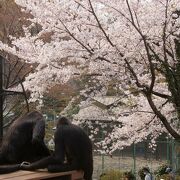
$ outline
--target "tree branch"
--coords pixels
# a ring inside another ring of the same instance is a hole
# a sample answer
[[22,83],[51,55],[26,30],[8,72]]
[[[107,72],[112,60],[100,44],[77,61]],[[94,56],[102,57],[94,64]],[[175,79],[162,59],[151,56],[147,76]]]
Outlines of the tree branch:
[[110,44],[112,47],[116,47],[115,46],[111,40],[110,41],[109,34],[108,36],[101,24],[96,14],[92,5],[91,0],[88,0],[92,11],[92,13],[96,20],[100,29],[103,33],[107,40]]
[[151,94],[147,93],[146,94],[147,99],[149,103],[149,104],[154,112],[161,121],[170,134],[176,139],[180,139],[180,134],[177,134],[179,133],[175,131],[170,125],[166,118],[157,108],[154,103],[152,99]]

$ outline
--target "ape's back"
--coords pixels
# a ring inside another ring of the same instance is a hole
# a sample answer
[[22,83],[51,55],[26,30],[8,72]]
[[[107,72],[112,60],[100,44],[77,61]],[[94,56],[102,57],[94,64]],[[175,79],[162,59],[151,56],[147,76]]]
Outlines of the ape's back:
[[92,149],[92,145],[91,141],[86,133],[79,127],[75,125],[71,124],[67,125],[63,125],[57,129],[56,134],[55,132],[55,144],[57,144],[56,142],[62,140],[62,137],[65,145],[66,152],[67,158],[75,158],[78,163],[79,167],[79,169],[81,169],[84,171],[85,175],[85,177],[83,177],[87,180],[91,179],[93,170],[93,160]]
[[10,146],[12,143],[12,145],[16,144],[17,148],[21,143],[21,147],[26,141],[31,140],[33,131],[33,127],[37,120],[39,120],[42,116],[39,112],[35,111],[32,112],[27,114],[20,118],[15,120],[11,125],[5,135],[3,139],[2,145],[2,149],[6,148],[6,146]]
[[7,131],[5,136],[4,136],[1,148],[1,156],[7,158],[4,160],[10,163],[16,163],[23,160],[29,160],[23,158],[25,157],[29,158],[30,161],[32,156],[33,157],[34,157],[36,152],[34,151],[36,151],[32,144],[33,136],[37,136],[36,133],[42,135],[40,135],[43,142],[44,135],[39,132],[35,132],[38,130],[35,130],[36,125],[38,125],[44,134],[44,130],[45,123],[42,116],[39,112],[35,111],[33,111],[14,121]]

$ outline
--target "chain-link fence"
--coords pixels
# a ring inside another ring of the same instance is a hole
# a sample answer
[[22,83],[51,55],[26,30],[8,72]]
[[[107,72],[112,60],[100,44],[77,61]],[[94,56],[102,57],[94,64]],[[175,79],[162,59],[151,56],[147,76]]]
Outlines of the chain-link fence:
[[160,166],[165,164],[170,165],[173,169],[177,169],[176,170],[180,168],[180,143],[176,142],[173,140],[168,140],[168,139],[165,141],[158,141],[156,150],[153,151],[153,150],[149,148],[149,143],[150,142],[146,141],[136,144],[134,144],[120,151],[117,151],[112,154],[112,156],[102,155],[95,153],[94,154],[94,180],[99,178],[100,175],[107,170],[114,169],[114,170],[127,171],[131,171],[138,177],[138,170],[145,166],[150,168],[151,172],[154,172]]

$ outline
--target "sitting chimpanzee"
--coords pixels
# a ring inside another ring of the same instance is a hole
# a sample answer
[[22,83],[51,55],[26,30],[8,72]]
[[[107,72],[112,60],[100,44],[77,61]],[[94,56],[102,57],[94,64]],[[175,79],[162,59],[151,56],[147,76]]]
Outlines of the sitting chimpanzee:
[[14,121],[10,127],[9,128],[4,138],[3,139],[2,144],[0,150],[0,165],[4,165],[0,167],[0,173],[6,173],[14,171],[20,169],[20,165],[23,161],[27,161],[32,162],[36,161],[50,155],[50,153],[44,142],[45,130],[45,122],[42,115],[38,112],[37,111],[33,111]]
[[92,180],[93,166],[92,145],[91,141],[87,135],[81,128],[76,125],[72,124],[69,120],[64,117],[61,117],[58,122],[57,127],[55,134],[55,150],[53,154],[49,156],[31,164],[23,164],[22,162],[21,168],[24,170],[33,170],[41,168],[48,168],[49,173],[50,172],[59,172],[75,170],[83,170],[84,172],[84,179],[87,180]]

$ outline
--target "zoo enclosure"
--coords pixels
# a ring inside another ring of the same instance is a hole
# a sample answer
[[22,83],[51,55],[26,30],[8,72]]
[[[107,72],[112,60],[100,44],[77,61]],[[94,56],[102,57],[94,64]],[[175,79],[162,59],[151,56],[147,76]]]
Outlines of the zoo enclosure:
[[120,151],[119,150],[113,153],[112,157],[106,155],[102,155],[95,153],[94,154],[94,178],[97,180],[100,175],[101,174],[107,170],[112,169],[114,169],[124,171],[131,171],[137,176],[139,169],[147,165],[150,169],[152,173],[153,172],[161,165],[167,164],[168,165],[172,166],[173,169],[176,170],[180,168],[180,143],[173,140],[168,139],[165,141],[157,141],[157,147],[155,151],[151,151],[153,150],[149,148],[149,141],[139,142],[141,143],[131,145],[130,147],[127,147]]

